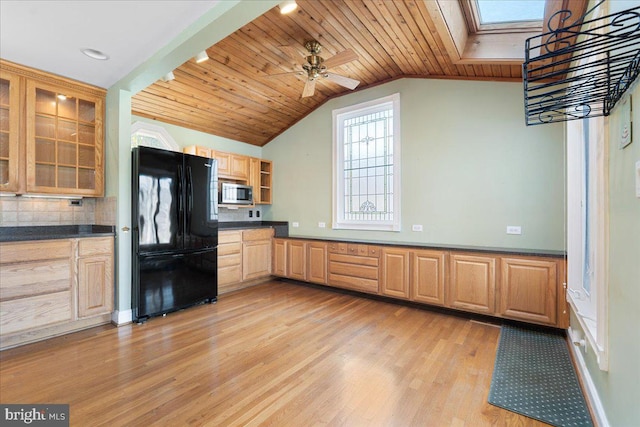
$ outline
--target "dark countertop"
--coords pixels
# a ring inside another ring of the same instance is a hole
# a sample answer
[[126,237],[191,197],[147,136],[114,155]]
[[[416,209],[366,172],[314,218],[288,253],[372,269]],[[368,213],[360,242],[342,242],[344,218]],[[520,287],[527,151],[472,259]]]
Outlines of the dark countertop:
[[552,257],[556,258],[561,257],[566,257],[566,251],[549,250],[539,249],[505,248],[475,246],[436,244],[415,242],[397,242],[383,241],[361,240],[334,238],[324,238],[301,236],[289,236],[288,239],[293,239],[319,241],[325,241],[340,242],[356,244],[363,244],[421,249],[446,250],[492,253],[498,254],[515,255],[531,256]]
[[237,221],[235,222],[219,222],[218,225],[220,231],[224,230],[241,229],[270,228],[274,228],[275,233],[275,237],[288,237],[288,221]]
[[28,226],[6,227],[0,227],[0,242],[60,239],[89,237],[110,236],[115,235],[115,226],[97,225],[62,225],[58,226]]

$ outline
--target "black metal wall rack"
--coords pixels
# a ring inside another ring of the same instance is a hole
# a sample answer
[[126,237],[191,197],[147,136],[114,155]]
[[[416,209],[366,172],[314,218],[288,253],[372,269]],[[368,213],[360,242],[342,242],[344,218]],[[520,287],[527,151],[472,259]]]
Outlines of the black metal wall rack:
[[558,11],[547,22],[548,32],[526,40],[523,68],[524,92],[526,124],[533,125],[565,121],[600,116],[608,116],[617,102],[640,74],[640,6],[617,13],[591,19],[587,18],[606,0],[601,0],[581,17],[571,20],[571,12],[567,10]]

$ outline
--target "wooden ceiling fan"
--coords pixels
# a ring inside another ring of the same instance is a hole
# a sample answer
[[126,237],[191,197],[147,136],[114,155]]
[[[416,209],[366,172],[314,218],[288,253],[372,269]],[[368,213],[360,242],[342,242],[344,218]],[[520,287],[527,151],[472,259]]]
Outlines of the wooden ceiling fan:
[[[307,77],[301,98],[312,96],[315,92],[315,86],[318,79],[325,79],[333,82],[352,90],[356,88],[360,82],[354,79],[326,71],[330,68],[336,67],[358,59],[358,55],[351,49],[344,50],[325,60],[320,55],[322,48],[319,42],[312,40],[306,42],[304,46],[308,52],[304,54],[306,62],[302,64],[302,71],[296,71],[292,73],[302,74],[306,74]],[[289,46],[280,46],[281,50],[295,60],[298,60],[301,54],[295,47]],[[290,73],[279,73],[271,76],[286,74],[292,74]]]

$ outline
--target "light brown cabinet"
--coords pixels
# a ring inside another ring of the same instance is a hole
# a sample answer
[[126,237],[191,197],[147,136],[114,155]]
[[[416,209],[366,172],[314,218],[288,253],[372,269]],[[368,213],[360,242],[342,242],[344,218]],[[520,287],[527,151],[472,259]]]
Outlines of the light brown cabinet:
[[238,230],[225,230],[219,232],[218,239],[218,293],[221,294],[240,288],[240,284],[242,281],[242,232]]
[[450,255],[450,277],[448,306],[455,308],[486,314],[495,314],[496,271],[497,258],[493,256],[473,254],[456,254]]
[[396,248],[383,248],[382,251],[381,276],[380,275],[381,293],[384,295],[402,299],[409,299],[410,287],[410,258],[408,249]]
[[21,155],[20,154],[19,137],[20,115],[20,77],[16,74],[0,69],[0,191],[15,192],[19,192],[19,168]]
[[307,243],[307,256],[306,277],[306,281],[319,284],[327,284],[327,242],[322,242],[311,241]]
[[110,322],[113,308],[113,236],[95,238],[67,239],[0,243],[0,266],[2,273],[0,284],[0,348],[6,348],[93,326]]
[[562,268],[556,260],[514,257],[502,257],[501,262],[502,267],[499,312],[504,317],[531,322],[553,325],[557,324],[557,312],[563,309],[557,305],[557,294],[559,273],[562,273]]
[[211,157],[215,158],[218,162],[218,174],[219,178],[242,181],[247,182],[249,178],[249,157],[232,153],[211,150]]
[[259,229],[237,230],[223,230],[219,232],[218,241],[218,293],[223,294],[234,290],[241,289],[256,283],[258,280],[270,277],[272,269],[272,244],[273,228],[261,228]]
[[327,283],[331,286],[361,291],[375,294],[379,294],[379,278],[380,248],[375,246],[360,244],[353,244],[330,242],[328,246],[329,257],[328,258],[328,278]]
[[84,318],[109,313],[113,310],[114,290],[113,282],[114,246],[113,238],[88,238],[79,240],[78,245],[78,318]]
[[424,303],[441,306],[445,304],[445,289],[446,265],[447,253],[443,251],[427,250],[415,250],[411,252],[411,300]]
[[287,264],[286,269],[287,273],[286,277],[297,280],[304,281],[306,280],[306,242],[298,240],[289,240],[287,243],[286,253],[287,259]]
[[272,166],[272,162],[270,161],[257,158],[250,158],[250,176],[247,184],[253,187],[254,204],[272,204],[272,199],[271,182],[272,178],[271,174]]
[[269,228],[249,230],[243,231],[243,276],[242,274],[243,281],[262,278],[270,276],[271,272],[271,256],[273,229]]
[[30,193],[85,196],[102,196],[104,189],[104,131],[103,127],[105,91],[101,89],[13,64],[1,60],[2,74],[0,84],[3,94],[8,87],[8,93],[2,96],[0,112],[8,117],[8,126],[2,125],[0,145],[0,175],[2,179],[1,190],[19,193]]
[[272,264],[272,274],[276,276],[283,277],[287,277],[287,240],[280,238],[275,238],[273,241]]

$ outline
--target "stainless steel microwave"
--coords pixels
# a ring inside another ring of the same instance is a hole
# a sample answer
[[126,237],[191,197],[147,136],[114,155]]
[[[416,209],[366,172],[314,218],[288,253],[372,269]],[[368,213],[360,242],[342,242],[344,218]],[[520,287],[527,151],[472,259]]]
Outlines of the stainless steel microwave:
[[243,185],[229,182],[220,182],[219,187],[219,204],[236,205],[253,205],[253,191],[252,186]]

